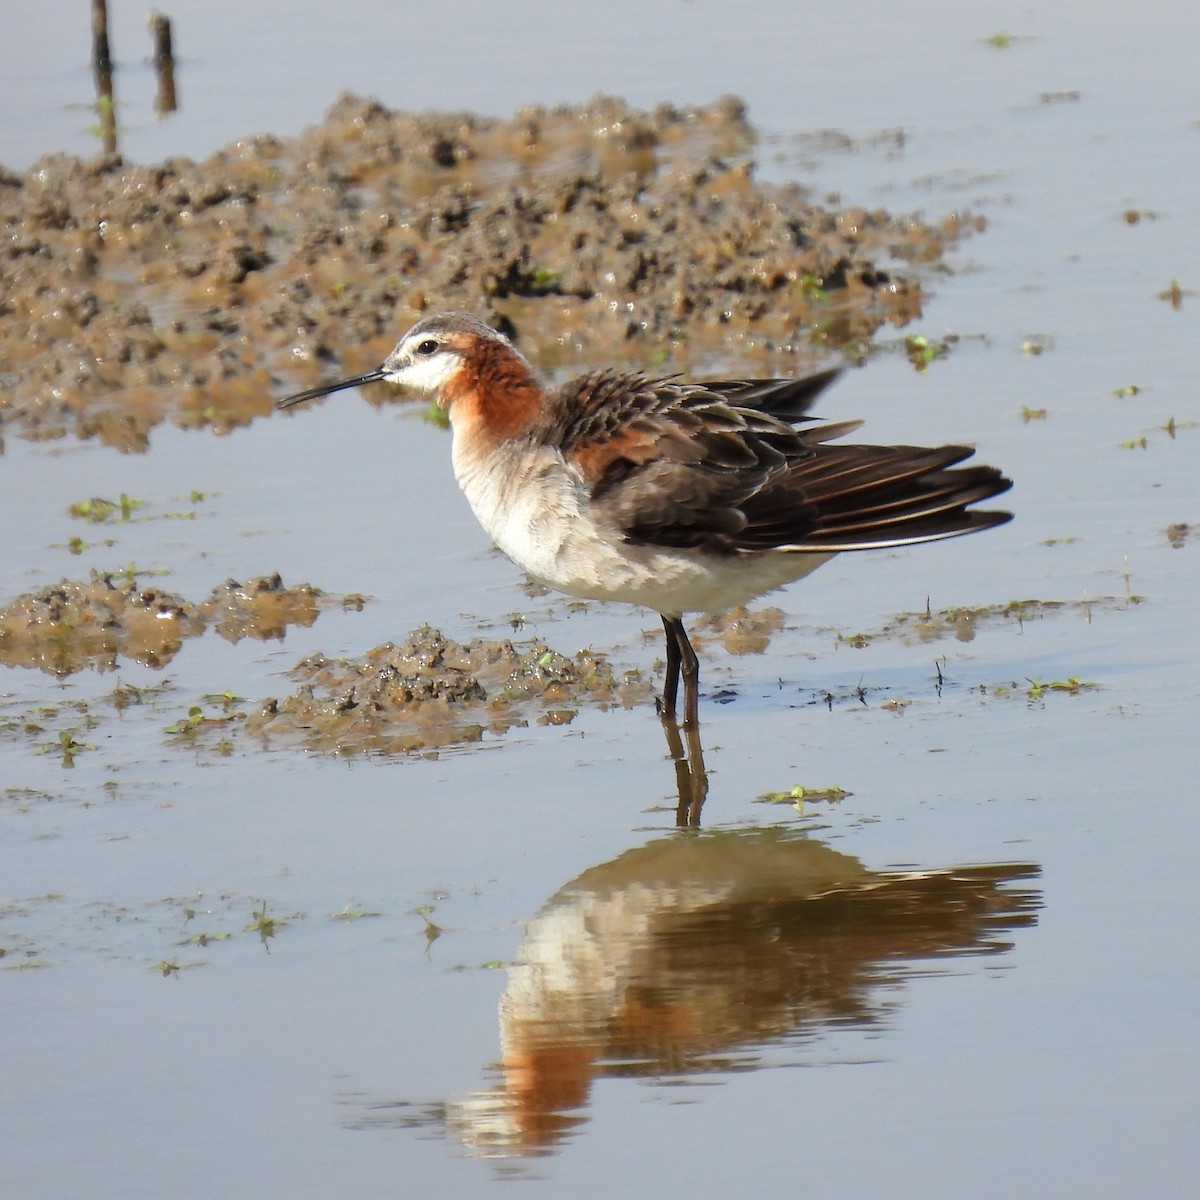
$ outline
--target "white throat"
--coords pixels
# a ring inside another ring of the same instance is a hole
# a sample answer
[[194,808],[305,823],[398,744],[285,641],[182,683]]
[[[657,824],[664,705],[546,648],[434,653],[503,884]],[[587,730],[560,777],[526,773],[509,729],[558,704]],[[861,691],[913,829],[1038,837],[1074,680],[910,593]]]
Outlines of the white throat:
[[438,392],[460,366],[460,360],[456,354],[443,350],[428,356],[415,356],[410,348],[402,343],[384,362],[383,369],[386,381],[426,395]]

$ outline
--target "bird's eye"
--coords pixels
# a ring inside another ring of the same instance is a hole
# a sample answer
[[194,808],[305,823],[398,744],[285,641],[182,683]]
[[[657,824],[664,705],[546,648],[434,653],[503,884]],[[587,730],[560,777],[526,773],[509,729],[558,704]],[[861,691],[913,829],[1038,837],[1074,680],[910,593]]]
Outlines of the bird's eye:
[[432,339],[426,339],[417,345],[416,349],[416,353],[423,356],[428,356],[434,354],[438,349],[438,342]]

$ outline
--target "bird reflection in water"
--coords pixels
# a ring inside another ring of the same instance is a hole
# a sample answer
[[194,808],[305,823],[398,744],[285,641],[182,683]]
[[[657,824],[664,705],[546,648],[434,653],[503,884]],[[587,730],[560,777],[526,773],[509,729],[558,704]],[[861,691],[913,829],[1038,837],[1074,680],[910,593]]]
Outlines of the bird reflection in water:
[[673,717],[664,717],[662,721],[667,740],[668,753],[675,767],[678,802],[676,813],[676,823],[679,828],[699,828],[702,809],[708,794],[709,784],[703,757],[703,751],[698,724],[693,724],[682,731]]
[[948,956],[1004,954],[1012,930],[1034,924],[1042,895],[1030,882],[1040,872],[1031,864],[986,865],[927,870],[875,871],[797,830],[768,827],[706,832],[686,830],[658,838],[587,871],[561,889],[527,925],[500,1007],[501,1057],[491,1089],[426,1109],[419,1119],[410,1104],[374,1104],[350,1123],[359,1128],[398,1124],[444,1127],[474,1154],[509,1159],[547,1153],[587,1121],[586,1107],[593,1080],[615,1077],[689,1077],[754,1067],[770,1046],[810,1046],[832,1029],[878,1029],[898,1003],[896,984]]

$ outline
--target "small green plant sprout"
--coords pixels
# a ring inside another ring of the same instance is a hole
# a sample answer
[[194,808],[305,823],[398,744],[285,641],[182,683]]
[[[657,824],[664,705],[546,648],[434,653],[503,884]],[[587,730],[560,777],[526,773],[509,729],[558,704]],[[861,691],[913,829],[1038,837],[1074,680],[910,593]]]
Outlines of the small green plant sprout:
[[932,341],[923,335],[912,335],[905,338],[903,343],[906,355],[910,361],[918,371],[925,371],[933,361],[946,355],[949,351],[949,345],[945,342]]
[[1114,389],[1113,395],[1120,399],[1130,398],[1139,394],[1142,389],[1137,385],[1131,384]]
[[803,814],[805,802],[823,802],[836,804],[853,793],[836,786],[812,788],[801,785],[796,785],[784,791],[766,792],[757,797],[756,803],[789,804],[798,812]]
[[186,716],[165,727],[165,732],[174,736],[192,741],[203,731],[223,727],[243,719],[244,713],[235,710],[235,706],[246,699],[228,690],[224,692],[206,694],[201,698],[206,705],[220,706],[221,712],[207,715],[199,704],[190,706]]
[[[36,705],[29,711],[40,720],[52,719],[58,715],[59,709],[57,705]],[[26,724],[26,732],[41,732],[44,727],[35,721],[29,720]]]
[[59,747],[62,751],[62,767],[74,767],[74,757],[82,750],[96,750],[95,744],[90,742],[81,742],[76,737],[73,730],[62,730],[59,734]]
[[252,922],[245,927],[246,932],[253,932],[258,934],[264,946],[269,950],[268,941],[275,937],[283,923],[267,915],[267,908],[265,900],[262,900],[258,910],[252,910]]
[[71,516],[91,521],[95,523],[100,523],[111,518],[116,509],[116,505],[111,501],[100,498],[92,498],[70,504],[69,511]]
[[1028,406],[1022,406],[1021,413],[1021,419],[1023,423],[1027,424],[1035,420],[1045,420],[1047,416],[1047,408],[1035,408]]
[[155,685],[138,686],[119,681],[110,694],[112,704],[119,712],[129,707],[142,705],[152,701],[171,688],[171,681],[163,681]]
[[380,917],[382,914],[380,912],[361,909],[353,909],[348,905],[339,912],[332,915],[331,919],[337,921],[352,921],[367,918]]
[[179,944],[188,945],[196,945],[200,947],[206,947],[212,943],[230,940],[232,935],[228,932],[214,934],[205,932],[198,932],[185,939]]
[[111,579],[127,579],[132,583],[136,583],[139,576],[166,576],[169,572],[167,568],[139,568],[135,562],[130,562],[125,567],[106,572]]
[[164,978],[171,976],[178,977],[180,968],[177,958],[170,960],[162,960],[154,964],[150,969],[160,972]]
[[53,751],[61,754],[61,765],[67,769],[74,768],[76,755],[81,752],[95,750],[97,745],[79,741],[76,736],[77,730],[63,730],[58,733],[56,741],[41,744],[35,748],[34,753],[38,755],[49,753]]
[[994,48],[1002,49],[1006,49],[1010,47],[1013,40],[1012,35],[1005,31],[999,30],[984,39],[984,43]]
[[1140,436],[1142,437],[1124,440],[1119,443],[1120,448],[1127,449],[1148,449],[1148,441],[1145,435]]
[[1053,347],[1053,341],[1048,335],[1032,335],[1023,341],[1020,348],[1022,354],[1029,356],[1040,356]]
[[798,280],[801,292],[808,297],[822,302],[828,298],[828,293],[824,286],[822,278],[813,273],[802,273]]
[[142,501],[121,493],[119,501],[114,501],[99,497],[93,497],[72,504],[69,509],[70,515],[98,524],[115,521],[127,522],[131,520],[133,512],[142,506]]
[[424,921],[424,934],[426,939],[427,949],[443,934],[444,930],[432,920],[431,914],[434,910],[433,904],[423,904],[412,911]]
[[194,739],[198,730],[204,719],[203,709],[196,705],[190,707],[186,716],[165,727],[165,732],[176,736]]
[[1074,695],[1084,691],[1098,690],[1099,684],[1088,681],[1083,681],[1073,676],[1065,680],[1059,680],[1044,682],[1039,679],[1027,678],[1026,696],[1032,702],[1041,702],[1047,693],[1062,693]]

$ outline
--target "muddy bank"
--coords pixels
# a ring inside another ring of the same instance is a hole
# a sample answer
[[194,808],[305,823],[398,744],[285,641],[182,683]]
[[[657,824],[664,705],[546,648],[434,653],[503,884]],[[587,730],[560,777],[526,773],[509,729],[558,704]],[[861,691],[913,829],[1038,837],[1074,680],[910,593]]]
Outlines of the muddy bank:
[[33,593],[22,593],[0,608],[0,665],[36,668],[60,678],[85,669],[116,670],[122,657],[157,669],[168,665],[186,641],[211,628],[231,643],[248,637],[260,640],[282,640],[288,625],[310,626],[324,607],[361,604],[361,597],[330,597],[306,583],[286,588],[278,574],[252,579],[244,584],[232,579],[214,588],[208,599],[198,604],[163,589],[139,584],[136,578],[111,576],[92,571],[88,580],[64,580]]
[[477,638],[463,644],[426,625],[397,645],[386,643],[355,659],[331,659],[321,654],[301,661],[290,674],[301,686],[283,700],[267,699],[246,722],[247,731],[267,738],[270,743],[299,744],[308,749],[344,753],[412,753],[483,740],[484,734],[502,734],[517,725],[570,723],[582,703],[627,707],[648,702],[653,685],[635,672],[619,679],[605,657],[584,650],[569,658],[538,641],[514,645],[511,641]]
[[[229,693],[214,693],[189,706],[165,731],[191,744],[219,744],[228,750],[230,736],[242,729],[270,743],[348,754],[366,752],[411,753],[478,741],[528,723],[569,724],[582,704],[627,707],[651,702],[652,683],[635,670],[619,677],[603,656],[585,649],[568,658],[539,640],[520,643],[479,637],[462,644],[425,625],[397,644],[385,643],[354,659],[314,655],[300,661],[289,673],[298,686],[290,695],[251,702]],[[283,640],[289,627],[311,627],[322,610],[337,607],[362,608],[360,595],[333,597],[308,584],[286,587],[278,574],[241,581],[227,580],[200,603],[136,580],[93,572],[87,580],[66,579],[35,592],[21,594],[0,608],[0,666],[37,669],[61,679],[84,670],[114,671],[131,661],[162,670],[188,641],[212,630],[229,642]],[[144,699],[139,690],[120,684],[97,702],[80,701],[64,716],[65,748],[76,751],[79,717],[92,725],[107,708],[121,710]],[[36,739],[50,730],[48,723],[16,715],[6,723]]]
[[223,432],[269,413],[275,397],[338,372],[374,367],[406,325],[431,310],[465,306],[514,335],[532,359],[547,371],[621,359],[649,369],[714,371],[731,358],[766,374],[835,353],[860,356],[880,324],[903,325],[921,313],[920,265],[934,264],[979,219],[955,212],[936,224],[879,211],[823,208],[796,186],[764,186],[753,175],[754,135],[739,101],[727,98],[703,108],[638,111],[613,98],[574,108],[523,110],[507,122],[463,114],[406,114],[347,94],[320,124],[297,139],[248,138],[198,163],[177,158],[152,166],[50,156],[22,175],[0,171],[0,429],[28,437],[95,437],[125,450],[145,449],[149,430],[161,420]]

